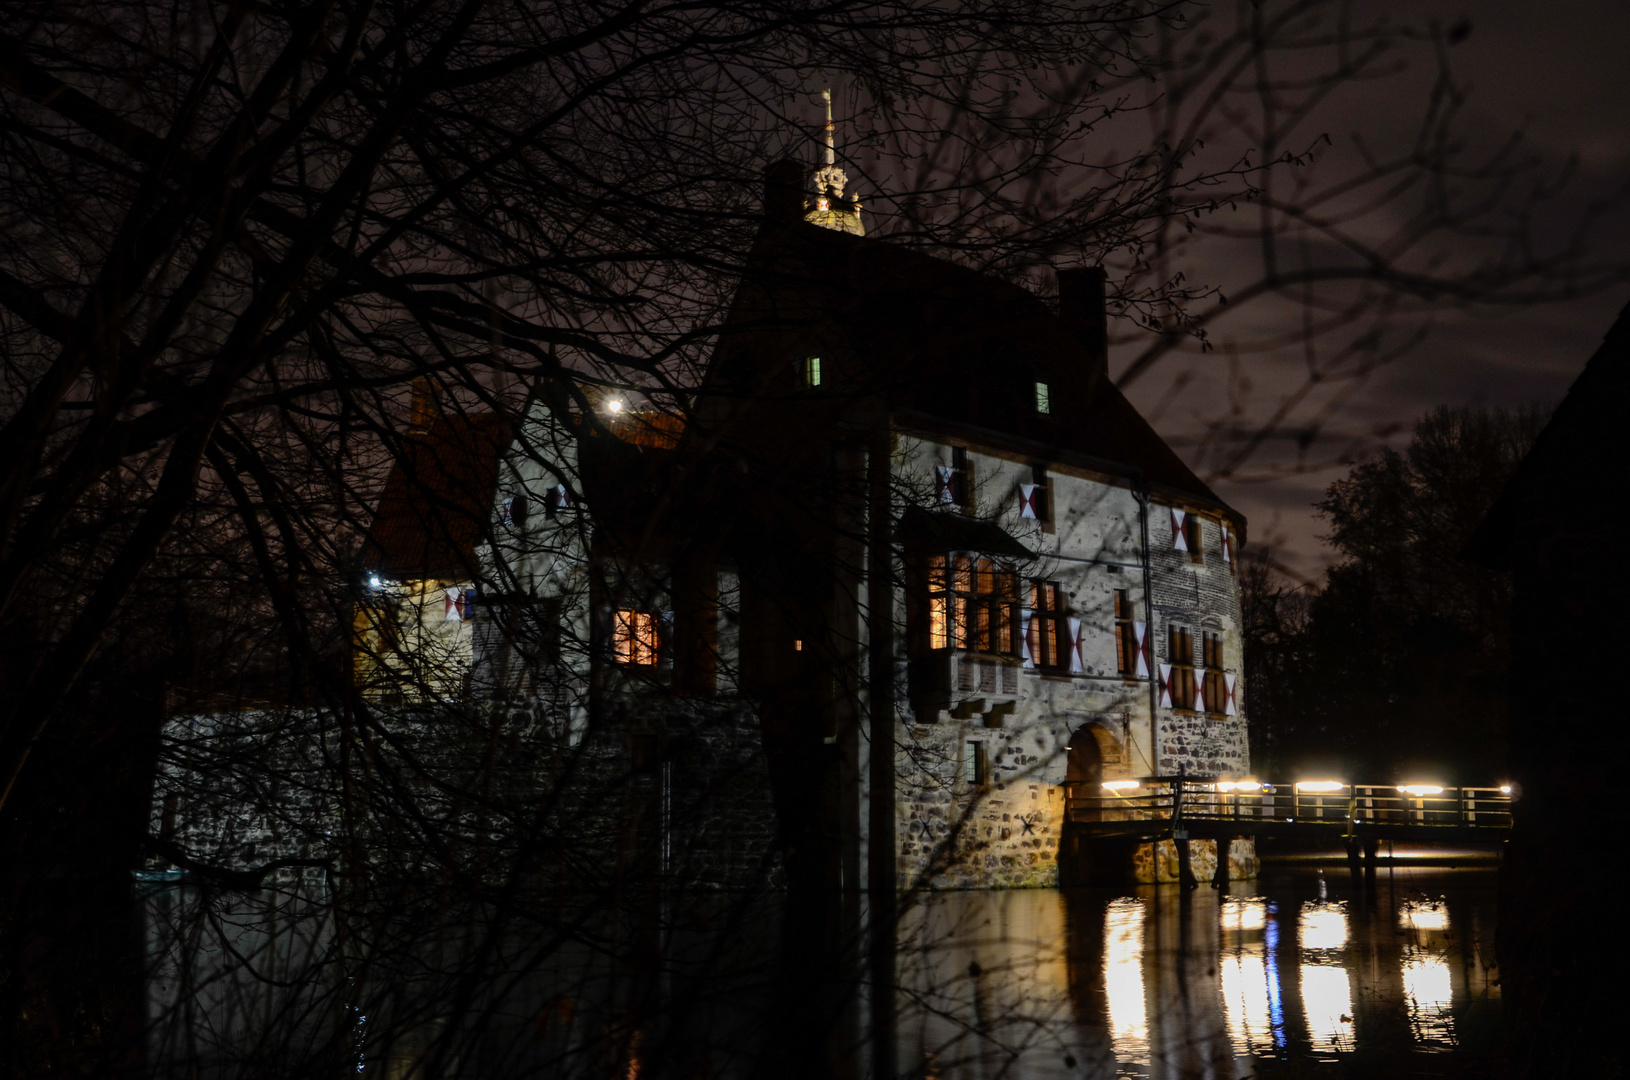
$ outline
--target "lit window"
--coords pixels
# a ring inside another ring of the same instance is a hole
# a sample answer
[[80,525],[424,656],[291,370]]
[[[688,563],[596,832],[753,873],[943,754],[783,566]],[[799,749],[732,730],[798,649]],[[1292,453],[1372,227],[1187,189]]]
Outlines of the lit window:
[[1068,641],[1059,583],[1032,580],[1029,585],[1029,601],[1031,617],[1028,629],[1031,661],[1037,668],[1060,668],[1065,666],[1064,645]]
[[1136,677],[1139,648],[1134,620],[1135,614],[1127,589],[1114,590],[1114,608],[1117,657],[1117,672],[1126,679]]
[[659,619],[656,614],[629,609],[618,609],[615,614],[613,638],[613,653],[616,663],[632,666],[655,666],[658,662],[659,632]]
[[949,556],[935,555],[929,562],[929,647],[933,649],[954,648],[990,653],[1011,655],[1017,652],[1017,576],[1000,568],[990,560],[963,555]]
[[1035,385],[1035,407],[1038,414],[1046,415],[1050,414],[1050,390],[1047,383],[1038,381]]
[[807,356],[802,363],[802,370],[805,387],[814,388],[822,385],[822,362],[820,356]]
[[1193,634],[1191,629],[1178,625],[1169,625],[1168,658],[1171,662],[1168,689],[1170,697],[1170,707],[1178,709],[1193,709],[1195,702],[1194,657]]
[[1222,636],[1218,633],[1205,630],[1202,634],[1202,658],[1204,670],[1202,687],[1205,710],[1211,714],[1225,714],[1227,693],[1223,661]]

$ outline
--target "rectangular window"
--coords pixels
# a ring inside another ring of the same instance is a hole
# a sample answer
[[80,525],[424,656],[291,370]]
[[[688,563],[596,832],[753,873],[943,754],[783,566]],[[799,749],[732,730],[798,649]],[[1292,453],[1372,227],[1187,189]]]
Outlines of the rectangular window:
[[952,648],[1005,655],[1017,654],[1017,576],[987,559],[966,555],[934,555],[929,562],[929,648],[934,649]]
[[974,786],[985,786],[988,782],[988,761],[984,741],[970,740],[965,742],[962,767],[962,777],[965,782]]
[[661,619],[657,613],[640,611],[632,609],[618,609],[614,615],[613,638],[613,656],[616,663],[631,666],[656,666],[659,658],[660,632]]
[[1039,668],[1064,668],[1064,648],[1068,638],[1066,633],[1059,584],[1052,582],[1031,581],[1029,588],[1029,604],[1031,611],[1030,638],[1029,642],[1032,663]]
[[1037,380],[1035,384],[1035,404],[1036,412],[1041,415],[1050,415],[1050,389],[1048,384]]
[[1122,677],[1132,678],[1136,676],[1137,664],[1137,645],[1134,627],[1134,611],[1127,589],[1114,590],[1114,622],[1118,672]]
[[1185,518],[1183,525],[1189,560],[1194,563],[1204,563],[1202,542],[1203,544],[1202,520],[1197,514],[1189,513]]
[[1193,709],[1195,696],[1193,635],[1189,628],[1172,624],[1169,628],[1169,658],[1171,666],[1170,691],[1172,707],[1178,709]]
[[1222,636],[1218,633],[1207,631],[1202,633],[1203,693],[1205,710],[1209,713],[1224,714],[1226,702],[1226,689],[1223,662]]
[[951,486],[952,502],[964,508],[971,508],[973,504],[973,471],[968,458],[968,450],[964,447],[952,447],[952,473]]
[[822,383],[822,361],[820,356],[808,356],[801,362],[801,367],[804,386],[811,389],[820,387]]
[[1045,527],[1052,524],[1052,518],[1050,492],[1050,482],[1044,465],[1032,465],[1032,477],[1034,485],[1033,500],[1035,516]]

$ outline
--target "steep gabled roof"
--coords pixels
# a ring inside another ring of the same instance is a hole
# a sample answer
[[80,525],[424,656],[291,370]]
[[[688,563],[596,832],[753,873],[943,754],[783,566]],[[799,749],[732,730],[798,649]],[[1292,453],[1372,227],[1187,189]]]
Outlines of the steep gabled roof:
[[1621,513],[1630,473],[1625,433],[1630,430],[1630,308],[1627,304],[1618,317],[1468,543],[1462,556],[1493,569],[1511,569],[1524,525],[1538,522],[1561,523],[1579,515],[1590,520],[1605,512]]
[[[1040,299],[1019,286],[896,244],[798,223],[768,225],[756,244],[729,324],[746,329],[720,343],[721,355],[778,337],[836,337],[850,353],[849,382],[837,390],[856,396],[882,395],[891,410],[938,418],[950,424],[1008,435],[1027,444],[1088,458],[1123,475],[1139,474],[1168,495],[1203,503],[1240,519],[1173,451],[1102,372],[1102,362]],[[1035,415],[1034,382],[1048,382],[1053,404],[1050,417]]]
[[469,579],[476,573],[476,547],[484,537],[496,492],[500,463],[514,436],[511,419],[491,412],[439,416],[426,432],[406,437],[391,470],[364,547],[363,567],[394,580]]

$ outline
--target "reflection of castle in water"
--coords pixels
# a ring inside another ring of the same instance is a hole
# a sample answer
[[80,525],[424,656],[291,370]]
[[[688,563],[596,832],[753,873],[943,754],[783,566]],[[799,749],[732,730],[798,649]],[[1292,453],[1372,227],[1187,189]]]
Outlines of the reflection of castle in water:
[[985,1075],[1017,1055],[1017,1075],[1195,1077],[1241,1077],[1255,1073],[1254,1059],[1291,1056],[1332,1057],[1357,1050],[1438,1051],[1462,1046],[1467,1019],[1491,1021],[1499,1005],[1491,943],[1495,916],[1491,884],[1485,883],[1443,901],[1410,894],[1402,878],[1368,896],[1323,900],[1301,885],[1274,888],[1274,896],[1223,896],[1204,888],[1184,900],[1176,889],[1144,886],[1122,897],[1098,891],[955,894],[932,898],[906,930],[921,942],[955,939],[955,949],[918,948],[919,964],[903,967],[902,1062],[923,1056],[941,1077]]

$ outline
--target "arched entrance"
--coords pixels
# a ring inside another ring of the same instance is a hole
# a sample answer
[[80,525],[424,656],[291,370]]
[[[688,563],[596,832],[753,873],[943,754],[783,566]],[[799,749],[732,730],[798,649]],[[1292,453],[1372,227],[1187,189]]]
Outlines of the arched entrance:
[[1066,812],[1060,847],[1060,884],[1067,886],[1117,882],[1129,872],[1131,849],[1115,841],[1094,840],[1083,826],[1105,819],[1102,799],[1106,794],[1101,785],[1106,779],[1124,776],[1126,758],[1120,741],[1102,722],[1090,721],[1080,725],[1073,733],[1067,746],[1066,769]]

